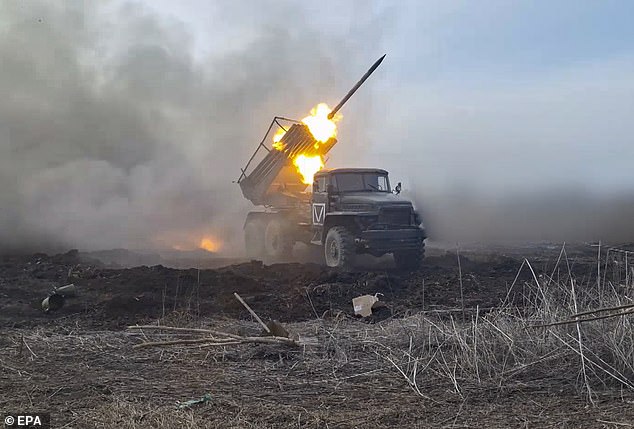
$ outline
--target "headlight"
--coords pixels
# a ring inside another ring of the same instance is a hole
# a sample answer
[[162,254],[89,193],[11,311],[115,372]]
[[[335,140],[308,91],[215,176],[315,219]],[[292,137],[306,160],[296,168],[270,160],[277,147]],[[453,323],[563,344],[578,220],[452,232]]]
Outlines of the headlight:
[[414,224],[422,226],[422,219],[419,213],[418,212],[414,212]]

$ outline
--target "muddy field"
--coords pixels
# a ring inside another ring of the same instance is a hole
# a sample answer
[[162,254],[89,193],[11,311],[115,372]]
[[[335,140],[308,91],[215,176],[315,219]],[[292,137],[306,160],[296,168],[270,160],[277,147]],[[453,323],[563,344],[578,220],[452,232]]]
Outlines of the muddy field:
[[[564,265],[560,245],[537,245],[517,247],[463,248],[460,252],[432,249],[423,269],[413,273],[398,273],[388,266],[354,273],[336,273],[318,265],[297,263],[266,265],[252,261],[214,269],[174,269],[160,265],[115,269],[75,251],[53,256],[42,254],[0,257],[0,410],[50,410],[54,427],[460,427],[634,427],[634,398],[627,363],[615,377],[602,376],[601,368],[591,366],[595,377],[581,382],[574,357],[563,345],[524,365],[518,356],[504,358],[504,370],[498,373],[476,364],[477,377],[470,375],[471,366],[444,347],[474,326],[499,321],[501,312],[513,309],[515,320],[530,316],[537,296],[533,286],[546,279],[553,284],[567,276],[580,285],[606,284],[625,303],[632,301],[631,280],[619,259],[588,245],[567,246]],[[278,319],[290,331],[315,340],[315,344],[296,349],[274,344],[242,344],[237,346],[132,348],[150,337],[126,330],[127,325],[146,324],[213,328],[236,334],[260,335],[260,329],[245,308],[233,297],[235,291],[264,319]],[[80,294],[55,313],[43,314],[39,304],[54,287],[74,282]],[[351,301],[356,295],[377,294],[386,306],[367,319],[354,318]],[[199,398],[208,392],[210,400],[186,409],[176,408],[176,402]],[[488,361],[494,369],[499,359],[493,355]],[[428,362],[418,358],[434,350]],[[566,360],[566,366],[552,365],[554,361]],[[483,353],[474,343],[474,354]]]

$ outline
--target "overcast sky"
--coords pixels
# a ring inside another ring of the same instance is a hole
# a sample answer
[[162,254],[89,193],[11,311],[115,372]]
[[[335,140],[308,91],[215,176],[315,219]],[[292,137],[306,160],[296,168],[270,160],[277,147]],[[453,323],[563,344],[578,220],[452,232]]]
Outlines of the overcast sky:
[[[148,6],[182,21],[194,35],[198,51],[215,55],[241,46],[253,36],[249,29],[264,24],[256,10],[271,8],[292,19],[300,9],[311,30],[322,31],[324,36],[368,33],[367,43],[356,36],[354,42],[365,55],[368,66],[384,52],[389,56],[361,93],[345,107],[339,148],[331,155],[332,164],[348,166],[350,162],[387,163],[395,175],[433,180],[435,186],[456,185],[487,187],[582,186],[594,189],[632,189],[634,185],[634,57],[634,3],[627,1],[429,1],[237,2],[242,8],[225,10],[221,2],[191,1],[179,2],[148,0]],[[337,63],[334,68],[336,86],[342,90],[353,83],[350,64],[341,64],[342,76],[337,76]],[[370,145],[360,160],[356,151],[348,152],[342,145]],[[346,142],[346,137],[364,136],[357,129],[359,123],[366,127],[367,141]],[[430,174],[399,171],[403,165],[428,170]],[[358,57],[354,59],[358,76],[365,71]],[[321,94],[315,93],[315,101],[323,101]],[[314,55],[329,55],[321,50]],[[324,101],[336,103],[336,97]],[[269,112],[287,114],[296,112]]]

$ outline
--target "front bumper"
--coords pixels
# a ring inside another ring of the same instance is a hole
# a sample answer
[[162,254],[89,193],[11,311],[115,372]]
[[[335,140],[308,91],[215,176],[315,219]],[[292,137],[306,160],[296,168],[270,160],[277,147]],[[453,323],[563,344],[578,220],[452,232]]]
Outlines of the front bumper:
[[381,254],[404,250],[415,250],[421,247],[423,241],[426,237],[424,229],[418,228],[406,228],[408,229],[386,230],[370,230],[362,231],[360,237],[356,239],[359,250],[374,254]]

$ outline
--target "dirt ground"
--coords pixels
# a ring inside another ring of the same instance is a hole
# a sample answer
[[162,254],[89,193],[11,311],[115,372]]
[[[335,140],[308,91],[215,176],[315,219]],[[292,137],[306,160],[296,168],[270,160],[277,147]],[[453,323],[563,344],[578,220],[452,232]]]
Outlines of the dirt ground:
[[[596,390],[592,405],[573,376],[528,372],[502,383],[456,380],[431,372],[414,386],[391,360],[393,346],[407,347],[407,332],[415,328],[422,314],[443,318],[483,314],[506,301],[521,309],[528,304],[524,285],[534,277],[530,270],[519,270],[526,257],[537,274],[550,272],[561,252],[557,245],[542,244],[529,246],[467,247],[459,251],[432,249],[421,271],[403,274],[387,266],[353,273],[338,273],[314,264],[267,264],[251,261],[214,269],[174,269],[160,265],[114,269],[74,251],[58,255],[4,255],[0,259],[0,411],[35,410],[51,412],[54,427],[300,427],[321,428],[350,427],[561,427],[634,427],[634,396],[631,391],[608,385]],[[315,338],[318,344],[297,349],[276,345],[245,344],[233,347],[135,349],[147,336],[126,330],[127,325],[144,324],[208,327],[234,333],[260,334],[258,326],[233,295],[238,292],[262,318],[280,320],[290,331]],[[590,281],[597,276],[597,249],[583,244],[567,247],[570,269],[579,279]],[[54,287],[74,282],[80,294],[55,313],[42,313],[40,303]],[[351,299],[359,294],[377,294],[387,306],[365,320],[353,317]],[[199,398],[208,393],[210,401],[181,410],[176,402]]]

